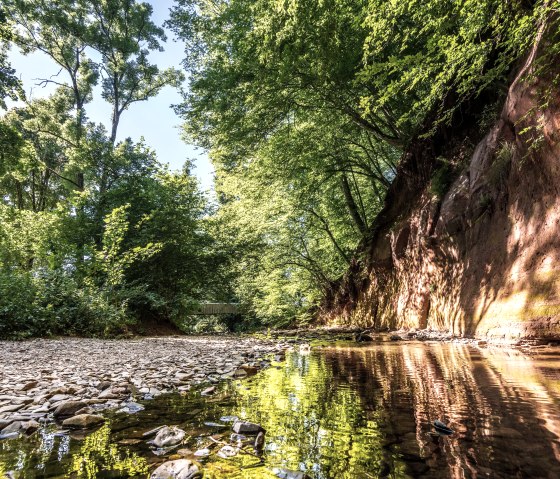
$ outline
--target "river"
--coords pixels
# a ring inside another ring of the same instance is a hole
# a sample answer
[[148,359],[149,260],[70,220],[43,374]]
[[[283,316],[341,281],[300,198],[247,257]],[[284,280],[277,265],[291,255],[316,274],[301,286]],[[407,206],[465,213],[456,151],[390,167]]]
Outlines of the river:
[[[205,479],[274,478],[273,469],[302,471],[311,479],[424,478],[560,478],[560,348],[538,347],[529,351],[434,342],[382,342],[375,343],[324,343],[306,351],[295,350],[251,378],[222,383],[214,396],[206,397],[197,392],[164,395],[150,401],[141,401],[145,409],[135,414],[112,413],[103,427],[89,434],[63,432],[49,424],[32,436],[0,441],[0,477],[10,471],[16,478],[146,478],[159,463],[209,446],[212,454],[201,461]],[[260,424],[266,430],[264,451],[261,455],[249,448],[231,458],[220,458],[215,454],[231,435],[222,416],[234,416]],[[187,440],[180,446],[157,456],[142,433],[163,424],[179,426],[187,432]],[[434,420],[441,420],[455,432],[448,436],[436,434],[432,424]]]

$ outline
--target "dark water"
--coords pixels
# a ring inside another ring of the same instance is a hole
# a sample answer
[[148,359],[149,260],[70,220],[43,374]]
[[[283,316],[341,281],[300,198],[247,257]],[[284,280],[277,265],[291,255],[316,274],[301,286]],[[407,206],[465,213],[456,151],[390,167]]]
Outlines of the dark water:
[[[185,397],[171,395],[146,402],[146,410],[134,415],[115,414],[104,427],[86,436],[57,436],[48,428],[30,437],[0,442],[0,476],[7,471],[19,471],[19,478],[146,478],[156,465],[177,451],[171,451],[164,457],[157,457],[141,437],[142,432],[161,424],[178,425],[188,432],[187,447],[194,451],[211,443],[207,436],[218,431],[203,425],[203,421],[218,421],[222,415],[234,415],[262,424],[266,429],[266,448],[262,459],[246,453],[226,460],[212,455],[204,465],[205,478],[272,478],[271,468],[277,467],[304,471],[313,479],[426,477],[430,478],[560,478],[560,350],[547,348],[535,350],[530,354],[504,349],[481,349],[454,344],[400,343],[383,343],[363,346],[349,345],[326,346],[309,353],[288,353],[285,362],[279,363],[251,378],[226,384],[210,399],[195,393]],[[430,424],[437,419],[447,422],[456,432],[449,437],[432,437]],[[230,431],[224,431],[215,438],[227,441]]]

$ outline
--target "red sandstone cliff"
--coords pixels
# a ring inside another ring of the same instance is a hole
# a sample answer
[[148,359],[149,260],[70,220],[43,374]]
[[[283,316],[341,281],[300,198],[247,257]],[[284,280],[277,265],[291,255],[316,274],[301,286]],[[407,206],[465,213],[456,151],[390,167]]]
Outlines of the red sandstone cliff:
[[[549,77],[531,75],[540,51],[546,48],[546,41],[539,39],[511,84],[499,120],[469,154],[468,140],[474,136],[459,121],[441,130],[428,141],[419,141],[408,151],[367,243],[362,245],[351,268],[324,306],[322,318],[325,322],[381,328],[428,328],[449,331],[461,335],[511,340],[522,337],[560,338],[560,94]],[[441,198],[433,192],[434,175],[440,153],[460,166],[459,174]],[[453,148],[445,146],[451,134],[455,138]]]

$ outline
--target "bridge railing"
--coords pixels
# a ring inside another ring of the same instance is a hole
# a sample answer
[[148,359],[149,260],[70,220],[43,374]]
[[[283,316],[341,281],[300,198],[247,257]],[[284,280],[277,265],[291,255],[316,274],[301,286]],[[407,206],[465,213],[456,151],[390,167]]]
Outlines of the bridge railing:
[[237,314],[239,305],[236,303],[202,303],[194,308],[190,314],[195,315],[222,315]]

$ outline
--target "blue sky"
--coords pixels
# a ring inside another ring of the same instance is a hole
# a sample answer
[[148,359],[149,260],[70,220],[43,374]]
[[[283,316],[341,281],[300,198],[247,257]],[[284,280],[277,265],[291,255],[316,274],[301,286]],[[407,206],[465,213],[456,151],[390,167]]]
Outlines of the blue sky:
[[[169,106],[179,103],[182,97],[176,91],[168,86],[158,96],[148,101],[134,104],[123,114],[119,127],[118,139],[129,137],[137,141],[143,136],[147,144],[156,151],[159,159],[163,163],[168,163],[171,169],[180,169],[187,158],[194,160],[196,167],[194,172],[199,179],[203,191],[213,187],[213,170],[205,152],[185,143],[181,139],[180,125],[182,121]],[[15,47],[10,54],[10,63],[22,80],[28,98],[36,98],[46,96],[52,92],[52,88],[36,86],[35,78],[46,78],[57,73],[58,69],[55,63],[42,53],[36,53],[24,56]],[[184,49],[181,41],[175,41],[171,32],[167,32],[168,39],[164,46],[165,52],[153,52],[149,59],[161,68],[172,67],[181,68],[180,62],[184,57]],[[87,113],[90,120],[104,124],[109,128],[110,108],[97,91],[93,102],[87,106]],[[173,0],[147,0],[154,8],[153,21],[160,26],[168,17],[169,9],[173,4]]]

